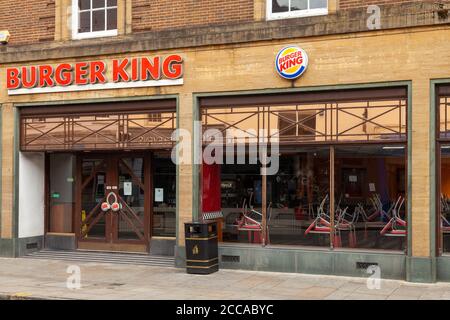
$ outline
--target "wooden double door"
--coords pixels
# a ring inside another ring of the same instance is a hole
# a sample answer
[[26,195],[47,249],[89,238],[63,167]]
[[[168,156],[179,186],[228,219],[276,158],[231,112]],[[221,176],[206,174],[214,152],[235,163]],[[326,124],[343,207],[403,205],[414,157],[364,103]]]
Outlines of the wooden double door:
[[88,154],[77,157],[76,202],[75,219],[79,249],[139,252],[148,252],[151,233],[152,190],[151,181],[151,155],[131,153],[121,154],[116,153],[112,154]]

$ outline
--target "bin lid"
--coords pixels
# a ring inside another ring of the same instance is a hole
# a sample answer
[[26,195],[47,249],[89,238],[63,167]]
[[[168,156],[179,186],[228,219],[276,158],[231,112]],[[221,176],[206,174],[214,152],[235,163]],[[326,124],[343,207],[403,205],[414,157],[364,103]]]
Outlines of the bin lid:
[[214,224],[217,222],[209,220],[205,220],[199,219],[201,220],[190,221],[192,222],[186,222],[185,225],[203,225]]

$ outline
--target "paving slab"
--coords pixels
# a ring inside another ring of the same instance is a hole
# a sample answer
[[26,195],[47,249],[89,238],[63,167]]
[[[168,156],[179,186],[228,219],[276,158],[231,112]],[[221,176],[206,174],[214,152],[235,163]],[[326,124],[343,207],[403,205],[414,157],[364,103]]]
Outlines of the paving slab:
[[[182,300],[203,299],[226,300],[336,300],[419,300],[450,299],[450,283],[418,284],[392,280],[382,280],[380,288],[372,290],[367,287],[367,278],[359,278],[253,271],[231,270],[223,270],[207,276],[187,274],[183,268],[140,266],[114,264],[71,262],[54,260],[14,259],[0,258],[0,298],[27,299],[57,299],[146,300],[167,299]],[[67,288],[67,281],[72,274],[67,273],[69,266],[78,266],[80,271],[81,288],[73,290]]]

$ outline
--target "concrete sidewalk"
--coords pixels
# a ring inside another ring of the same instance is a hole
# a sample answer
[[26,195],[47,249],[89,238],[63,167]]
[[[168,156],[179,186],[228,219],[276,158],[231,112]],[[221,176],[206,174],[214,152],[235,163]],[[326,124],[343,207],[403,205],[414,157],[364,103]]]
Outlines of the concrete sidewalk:
[[66,285],[68,277],[67,268],[75,264],[65,261],[21,259],[0,259],[0,298],[7,299],[117,299],[216,299],[221,300],[262,299],[266,300],[289,299],[367,299],[371,300],[398,299],[450,299],[450,283],[440,283],[431,285],[406,283],[402,281],[382,280],[380,290],[368,290],[366,279],[357,278],[245,271],[223,270],[210,276],[190,275],[186,274],[184,269],[89,263],[77,263],[81,271],[81,289],[69,290]]

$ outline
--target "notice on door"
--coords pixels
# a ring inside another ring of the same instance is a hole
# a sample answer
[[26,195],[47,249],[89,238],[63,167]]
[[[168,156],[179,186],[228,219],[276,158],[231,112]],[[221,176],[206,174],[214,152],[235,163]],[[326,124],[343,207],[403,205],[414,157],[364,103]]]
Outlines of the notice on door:
[[164,189],[160,188],[156,188],[155,191],[155,202],[163,202],[164,200]]
[[126,196],[131,196],[132,194],[132,182],[124,182],[124,186],[123,188],[125,197]]

